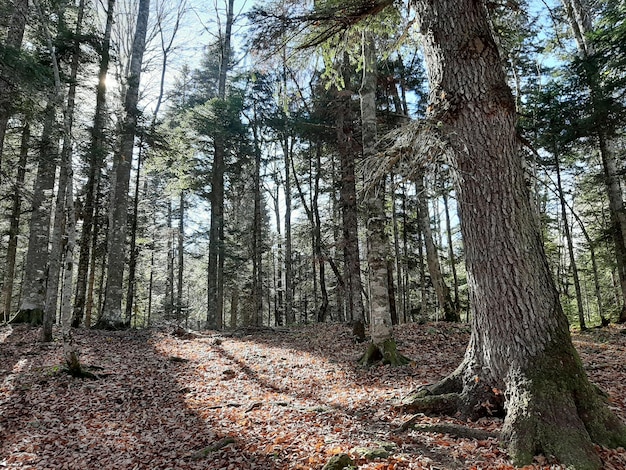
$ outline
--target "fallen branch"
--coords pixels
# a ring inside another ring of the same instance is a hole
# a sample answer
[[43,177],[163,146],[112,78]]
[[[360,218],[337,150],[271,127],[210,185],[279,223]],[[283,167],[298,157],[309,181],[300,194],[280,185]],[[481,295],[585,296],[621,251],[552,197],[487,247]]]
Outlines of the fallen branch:
[[228,445],[236,442],[234,438],[230,437],[226,437],[209,446],[194,453],[191,457],[194,460],[199,460],[206,457],[210,454],[227,446]]

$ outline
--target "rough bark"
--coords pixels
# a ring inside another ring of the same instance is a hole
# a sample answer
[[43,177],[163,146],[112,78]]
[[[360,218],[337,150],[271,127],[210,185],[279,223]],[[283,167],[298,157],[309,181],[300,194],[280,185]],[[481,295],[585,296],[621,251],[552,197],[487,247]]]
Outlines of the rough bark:
[[[74,305],[73,327],[79,326],[86,308],[91,311],[91,305],[85,306],[88,285],[94,274],[93,269],[95,263],[91,262],[92,268],[90,272],[90,260],[95,259],[95,253],[90,252],[93,241],[94,221],[98,208],[97,199],[97,191],[100,172],[107,152],[105,136],[106,120],[106,78],[108,71],[110,59],[109,53],[115,0],[108,0],[106,23],[100,50],[100,61],[96,94],[96,103],[91,134],[91,141],[88,156],[89,167],[85,189],[85,199],[81,237],[79,243],[80,247]],[[90,327],[90,321],[85,320],[86,325]]]
[[344,56],[344,84],[346,91],[339,94],[336,120],[337,136],[339,151],[341,177],[340,188],[340,204],[342,216],[342,237],[344,268],[344,278],[347,309],[347,317],[352,323],[353,335],[360,341],[365,341],[365,313],[362,295],[362,290],[360,256],[358,233],[358,214],[355,167],[355,158],[358,153],[356,146],[357,140],[354,135],[354,116],[351,107],[350,74],[348,68],[348,58]]
[[[52,342],[52,323],[56,316],[65,244],[68,238],[66,225],[67,221],[67,210],[66,206],[68,185],[73,174],[71,157],[72,141],[72,132],[76,97],[77,77],[80,60],[80,43],[78,39],[81,35],[84,12],[84,0],[79,2],[70,69],[69,84],[66,104],[63,110],[63,142],[61,152],[59,177],[55,205],[53,229],[49,265],[43,327],[41,333],[41,340],[45,342]],[[59,68],[50,37],[48,35],[50,52],[55,71],[55,86],[60,108],[62,96],[62,86],[59,74]],[[38,3],[36,3],[37,9],[41,13]],[[45,21],[42,13],[40,20]]]
[[[389,241],[386,231],[387,222],[384,205],[385,195],[385,180],[381,178],[367,195],[365,203],[367,215],[367,256],[369,276],[370,306],[370,327],[371,345],[359,362],[369,364],[376,361],[380,355],[391,364],[402,364],[408,360],[397,352],[393,336],[388,287],[388,273]],[[371,32],[364,32],[362,44],[363,56],[363,76],[360,91],[363,152],[365,158],[371,157],[374,151],[377,137],[376,106],[375,98],[376,86],[376,56],[374,39]]]
[[[4,142],[9,119],[13,112],[13,106],[15,98],[15,92],[18,86],[15,82],[15,76],[11,71],[9,66],[0,60],[0,182],[3,178],[1,168]],[[10,51],[16,51],[20,49],[23,39],[26,23],[28,16],[28,0],[15,0],[13,4],[7,35],[3,46]]]
[[[224,281],[223,277],[224,257],[224,180],[226,143],[223,135],[219,132],[214,138],[214,156],[211,180],[211,216],[209,232],[208,292],[207,321],[208,328],[221,329],[223,320],[223,291]],[[218,99],[226,100],[226,84],[231,52],[231,39],[233,20],[233,0],[228,0],[225,29],[221,46],[220,68],[218,80]]]
[[142,67],[143,56],[145,50],[150,0],[140,0],[136,26],[133,41],[131,61],[128,78],[128,87],[125,98],[123,119],[119,151],[115,153],[112,181],[112,192],[109,211],[109,235],[106,291],[103,311],[96,326],[105,329],[111,328],[116,329],[126,326],[122,314],[123,286],[125,258],[126,254],[126,231],[128,204],[128,194],[135,136],[137,127],[139,89]]
[[[472,334],[463,364],[444,383],[460,394],[460,408],[468,417],[484,412],[485,394],[497,397],[502,390],[506,412],[502,437],[515,465],[530,464],[535,453],[555,455],[563,463],[576,469],[597,469],[602,466],[593,445],[617,446],[626,444],[626,429],[607,406],[601,394],[588,380],[573,345],[541,242],[539,229],[524,178],[515,126],[515,105],[506,81],[497,48],[492,36],[484,3],[470,0],[414,0],[430,83],[430,118],[447,139],[456,172],[456,183],[462,229],[465,241],[470,303],[473,309]],[[430,392],[437,394],[447,387],[436,386]]]
[[43,321],[43,313],[45,301],[48,255],[48,246],[50,234],[50,224],[58,149],[56,144],[55,125],[55,107],[51,99],[46,107],[44,118],[44,124],[39,148],[37,174],[32,199],[32,210],[29,225],[29,239],[19,314],[11,321],[39,324]]

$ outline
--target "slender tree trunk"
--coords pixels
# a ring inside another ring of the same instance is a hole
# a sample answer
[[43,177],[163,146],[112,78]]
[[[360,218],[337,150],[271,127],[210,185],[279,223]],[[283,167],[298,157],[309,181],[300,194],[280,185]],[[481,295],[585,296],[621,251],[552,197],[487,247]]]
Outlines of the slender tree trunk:
[[[80,45],[79,38],[82,33],[82,24],[84,13],[84,0],[79,3],[75,34],[70,69],[69,86],[66,105],[64,109],[63,136],[63,143],[61,153],[60,169],[54,219],[52,240],[49,264],[48,280],[44,316],[44,326],[41,333],[41,339],[45,342],[52,342],[52,322],[56,316],[59,291],[59,287],[64,251],[64,246],[67,242],[67,221],[68,211],[66,207],[69,178],[73,175],[71,158],[72,144],[72,133],[74,116],[78,70],[80,61]],[[56,81],[57,93],[61,97],[62,91],[59,77]],[[50,53],[54,58],[54,51],[50,44]],[[52,62],[58,67],[55,57]],[[72,218],[74,216],[72,200]],[[71,290],[71,274],[69,287]]]
[[444,208],[445,212],[446,228],[448,248],[448,253],[453,279],[454,300],[452,304],[457,315],[457,321],[460,321],[460,308],[459,289],[456,265],[456,258],[454,250],[452,231],[450,216],[449,201],[447,190],[444,188],[443,192]]
[[580,330],[587,330],[584,314],[584,309],[581,289],[572,236],[567,215],[567,210],[565,196],[563,192],[561,175],[560,162],[558,157],[555,153],[555,165],[557,181],[557,189],[560,202],[561,212],[561,216],[563,220],[564,228],[564,233],[566,240],[570,264],[571,267],[576,296],[577,308]]
[[568,20],[578,47],[579,56],[587,61],[584,78],[591,92],[594,120],[599,125],[596,134],[603,165],[606,188],[609,201],[610,220],[615,250],[615,255],[622,297],[622,306],[618,321],[621,323],[626,322],[626,210],[624,205],[615,139],[606,130],[610,125],[607,106],[605,102],[606,94],[602,88],[601,79],[597,66],[597,60],[593,57],[596,52],[593,44],[589,44],[588,37],[593,31],[592,18],[589,5],[585,4],[584,0],[562,0]]
[[293,325],[296,321],[295,314],[293,308],[294,291],[292,262],[293,258],[292,251],[292,234],[291,223],[292,207],[291,184],[290,163],[292,150],[287,136],[285,134],[285,141],[283,145],[284,156],[285,186],[284,184],[285,196],[285,320],[287,325]]
[[173,217],[172,202],[170,197],[168,197],[166,222],[167,228],[167,242],[166,246],[167,254],[167,273],[165,289],[164,304],[165,317],[171,319],[174,314],[174,274],[175,250],[173,238]]
[[402,258],[400,252],[400,240],[397,214],[396,207],[396,194],[394,190],[392,193],[392,224],[393,232],[394,252],[395,264],[397,276],[397,288],[399,300],[400,300],[399,304],[400,315],[398,315],[398,322],[406,317],[405,295],[404,294],[405,290],[402,264]]
[[[371,343],[367,351],[359,361],[364,364],[369,364],[382,360],[383,363],[398,365],[406,363],[408,359],[398,353],[393,335],[390,307],[388,271],[389,241],[386,231],[386,217],[384,205],[385,197],[385,179],[381,178],[366,196],[367,226],[367,240],[368,246],[367,255],[369,275],[370,307],[370,329]],[[362,40],[363,76],[360,91],[363,151],[365,159],[373,157],[377,136],[376,107],[375,99],[376,85],[376,53],[373,33],[365,31]]]
[[321,158],[321,143],[318,142],[316,149],[316,162],[314,186],[314,196],[312,200],[313,225],[314,257],[317,261],[319,265],[319,280],[321,300],[317,314],[317,322],[325,322],[327,318],[329,305],[329,300],[326,282],[325,268],[326,264],[325,259],[325,254],[323,250],[322,244],[321,221],[319,207],[320,181],[322,169]]
[[404,281],[403,284],[405,288],[403,292],[404,297],[403,300],[404,309],[403,314],[403,321],[408,323],[408,315],[412,308],[409,291],[410,284],[409,265],[408,225],[409,221],[407,215],[407,199],[406,186],[402,185],[403,190],[402,199],[402,253]]
[[254,325],[262,325],[263,291],[262,244],[262,212],[261,181],[261,145],[258,126],[258,119],[256,106],[255,102],[254,107],[253,137],[254,143],[254,168],[253,183],[254,211],[252,229],[253,283]]
[[230,314],[230,329],[236,329],[238,322],[239,300],[239,286],[237,282],[234,282],[231,293]]
[[30,126],[28,122],[25,122],[23,127],[16,181],[15,182],[15,190],[12,195],[13,201],[11,209],[8,246],[7,245],[6,268],[2,292],[2,307],[4,322],[8,322],[11,316],[12,312],[13,289],[16,263],[20,219],[22,204],[22,195],[25,178],[29,144],[30,138]]
[[151,253],[150,272],[148,290],[148,302],[146,318],[146,326],[150,326],[152,311],[153,296],[154,276],[154,270],[155,266],[154,257],[154,248]]
[[139,250],[136,243],[138,226],[139,208],[140,184],[143,151],[142,144],[140,142],[137,160],[137,165],[135,177],[135,182],[133,190],[132,217],[131,221],[130,234],[129,260],[128,267],[127,289],[125,311],[125,323],[130,326],[135,299],[136,283],[136,268],[139,255]]
[[66,217],[66,241],[63,254],[64,264],[63,270],[64,276],[61,306],[61,316],[63,347],[65,363],[69,373],[74,376],[83,376],[86,374],[82,369],[79,359],[79,354],[73,340],[72,329],[72,321],[73,315],[71,299],[74,258],[74,252],[76,241],[76,230],[73,183],[73,173],[71,165],[71,160],[67,160],[65,168],[67,172],[66,199],[65,205]]
[[437,298],[440,307],[443,313],[443,319],[446,321],[459,321],[458,313],[454,307],[450,294],[450,290],[443,277],[439,260],[437,249],[434,243],[431,227],[426,193],[423,181],[423,175],[419,175],[416,179],[416,190],[419,208],[419,223],[424,239],[428,269]]
[[[96,105],[94,115],[93,126],[91,132],[91,142],[88,157],[89,166],[85,191],[85,203],[83,213],[82,233],[79,243],[80,247],[74,305],[73,327],[77,327],[81,321],[87,307],[91,311],[92,305],[85,306],[87,294],[87,287],[92,275],[89,270],[90,262],[96,256],[90,249],[94,244],[92,234],[94,230],[94,219],[98,210],[98,189],[100,172],[107,152],[105,131],[107,119],[106,110],[106,77],[108,72],[110,57],[109,53],[115,5],[115,0],[108,0],[106,23],[100,51],[101,56],[96,91]],[[93,273],[93,267],[96,263],[91,263]]]
[[109,237],[107,278],[104,309],[97,326],[101,328],[121,328],[126,326],[122,315],[123,285],[126,250],[126,231],[128,203],[128,192],[135,137],[139,112],[137,107],[139,95],[139,89],[143,57],[146,44],[150,0],[140,0],[138,10],[137,22],[133,41],[131,62],[128,80],[128,89],[126,93],[124,108],[124,118],[119,152],[115,154],[112,181],[111,203],[109,211]]
[[283,273],[283,250],[282,233],[279,198],[279,184],[277,180],[276,185],[276,193],[274,199],[274,207],[276,223],[276,228],[278,236],[276,272],[276,294],[277,294],[275,319],[278,326],[282,325],[285,320],[284,309],[285,309],[284,302]]
[[503,428],[503,441],[508,444],[509,454],[516,465],[531,464],[535,452],[555,456],[564,464],[580,469],[599,469],[602,465],[592,443],[614,447],[626,444],[626,430],[606,404],[597,389],[588,380],[570,338],[567,320],[563,313],[543,248],[539,229],[525,180],[516,128],[515,102],[507,85],[496,43],[493,39],[485,4],[471,0],[413,0],[427,66],[430,89],[429,119],[439,124],[436,132],[446,140],[456,175],[461,224],[465,242],[470,302],[473,309],[472,334],[465,358],[455,373],[432,388],[430,392],[459,391],[460,408],[474,417],[487,402],[504,404],[506,412]]
[[185,222],[185,190],[181,189],[179,197],[179,213],[178,242],[178,261],[177,284],[177,297],[176,302],[177,322],[180,321],[183,307],[183,285],[184,263],[184,244],[185,238],[184,234]]
[[[3,178],[2,167],[2,162],[3,150],[7,127],[9,119],[13,111],[12,109],[15,98],[15,92],[18,86],[14,81],[14,75],[10,69],[4,63],[0,62],[0,182]],[[15,0],[13,4],[9,24],[9,28],[3,46],[8,50],[16,51],[20,49],[22,44],[25,28],[28,17],[28,0]]]

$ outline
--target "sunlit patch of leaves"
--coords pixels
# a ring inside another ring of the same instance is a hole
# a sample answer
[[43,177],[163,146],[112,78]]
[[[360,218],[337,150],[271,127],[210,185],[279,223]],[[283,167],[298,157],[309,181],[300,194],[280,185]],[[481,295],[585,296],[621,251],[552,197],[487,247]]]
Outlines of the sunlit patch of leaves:
[[[454,369],[462,358],[469,336],[468,326],[434,323],[396,327],[395,335],[402,353],[415,360],[407,366],[362,368],[355,363],[365,346],[354,342],[349,327],[336,324],[313,325],[288,329],[225,333],[212,331],[181,336],[167,330],[108,332],[77,330],[76,339],[84,365],[98,366],[99,380],[83,380],[51,372],[61,362],[61,343],[38,344],[36,329],[20,327],[3,336],[0,351],[0,465],[5,468],[130,469],[319,469],[335,454],[347,453],[361,469],[511,469],[506,452],[500,448],[496,439],[470,439],[412,429],[399,433],[394,431],[410,417],[395,405],[420,384],[436,381]],[[575,341],[592,380],[611,395],[611,406],[623,419],[626,415],[626,338],[617,327],[575,335]],[[453,418],[418,416],[416,425],[461,424],[497,434],[502,420],[493,417],[466,424]],[[599,449],[606,469],[626,468],[626,451]],[[548,456],[540,456],[530,468],[558,469]],[[384,444],[389,456],[383,458],[357,449],[378,449]]]

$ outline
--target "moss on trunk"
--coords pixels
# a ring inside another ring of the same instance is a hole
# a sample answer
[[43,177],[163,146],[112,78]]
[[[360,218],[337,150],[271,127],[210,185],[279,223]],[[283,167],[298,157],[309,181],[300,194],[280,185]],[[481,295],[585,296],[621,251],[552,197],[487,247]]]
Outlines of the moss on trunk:
[[600,469],[602,465],[593,444],[611,447],[626,446],[626,428],[608,408],[605,394],[588,381],[577,353],[573,348],[565,349],[556,341],[538,360],[524,371],[512,372],[507,389],[507,414],[503,428],[502,437],[508,443],[509,451],[515,464],[522,465],[531,463],[534,455],[541,453],[554,456],[562,463],[577,469]]
[[[404,402],[405,409],[416,412],[453,415],[458,413],[469,418],[476,419],[482,416],[497,414],[499,409],[506,412],[501,438],[514,464],[520,466],[531,464],[535,455],[553,456],[569,468],[580,470],[594,470],[602,468],[602,463],[593,444],[614,448],[626,445],[626,428],[607,406],[606,396],[588,380],[579,357],[573,346],[566,346],[562,338],[556,340],[524,369],[511,367],[505,381],[506,389],[504,395],[494,385],[473,379],[474,375],[463,369],[467,363],[462,364],[454,373],[435,384],[421,387]],[[459,386],[463,377],[461,392]]]
[[398,352],[396,343],[394,339],[391,338],[386,340],[382,344],[371,343],[363,356],[357,361],[364,366],[370,366],[381,363],[386,365],[399,366],[405,365],[411,362],[411,359],[410,359]]

